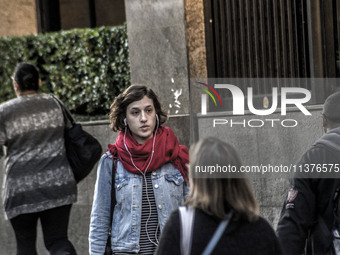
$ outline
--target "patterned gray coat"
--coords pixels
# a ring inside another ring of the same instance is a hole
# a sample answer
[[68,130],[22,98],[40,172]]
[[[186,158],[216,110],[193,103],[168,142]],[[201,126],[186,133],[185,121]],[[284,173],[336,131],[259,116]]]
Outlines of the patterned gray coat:
[[31,94],[18,97],[0,105],[0,146],[5,145],[5,176],[3,186],[3,199],[5,211],[8,219],[13,218],[21,214],[37,212],[73,203],[76,201],[77,189],[71,168],[67,160],[64,143],[64,123],[62,111],[59,106],[49,94]]

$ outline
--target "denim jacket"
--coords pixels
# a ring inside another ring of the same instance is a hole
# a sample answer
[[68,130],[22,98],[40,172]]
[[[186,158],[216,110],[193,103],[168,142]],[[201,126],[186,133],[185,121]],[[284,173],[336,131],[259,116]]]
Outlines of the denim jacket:
[[[117,160],[117,167],[115,180],[116,198],[117,203],[114,209],[112,225],[111,242],[113,252],[126,252],[139,253],[139,244],[141,215],[142,197],[143,176],[138,174],[131,173],[125,170],[121,162]],[[111,154],[108,152],[102,156],[98,166],[97,177],[94,194],[94,198],[91,215],[89,242],[90,255],[100,254],[104,253],[108,235],[110,219],[111,184],[112,180],[111,176],[113,160]],[[171,163],[167,163],[160,168],[152,172],[151,178],[158,212],[158,219],[161,231],[172,211],[178,208],[182,203],[188,191],[188,187],[184,184],[184,179],[178,169],[175,169]]]

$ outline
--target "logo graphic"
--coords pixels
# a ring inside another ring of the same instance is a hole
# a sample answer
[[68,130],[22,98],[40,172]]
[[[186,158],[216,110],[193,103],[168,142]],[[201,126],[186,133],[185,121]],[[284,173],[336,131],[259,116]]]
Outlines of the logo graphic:
[[[222,107],[222,101],[219,95],[215,89],[211,86],[202,82],[195,82],[197,83],[205,86],[212,91],[217,97]],[[207,111],[206,106],[207,101],[207,97],[206,95],[202,95],[202,105],[204,104],[203,108],[202,109],[202,114],[206,114]],[[216,102],[215,98],[209,90],[202,88],[197,86],[197,88],[202,90],[208,94],[212,99],[214,102],[215,106],[217,106],[217,102]]]
[[[295,105],[305,115],[311,115],[311,113],[307,110],[303,104],[308,102],[311,98],[311,92],[305,88],[293,87],[281,87],[280,95],[278,92],[278,87],[272,87],[272,99],[273,101],[270,109],[266,102],[264,102],[265,110],[260,110],[255,108],[253,102],[253,87],[247,87],[247,93],[246,97],[240,88],[234,85],[230,84],[215,84],[214,87],[215,88],[201,82],[195,82],[206,86],[215,93],[219,100],[222,107],[222,102],[218,94],[214,88],[220,89],[226,89],[230,91],[232,95],[231,96],[233,100],[233,115],[245,115],[245,101],[247,104],[249,111],[255,115],[269,115],[275,112],[278,106],[278,99],[281,99],[281,115],[286,115],[287,105]],[[201,114],[206,116],[207,112],[207,95],[202,93],[201,98]],[[216,106],[217,106],[216,100],[212,94],[208,90],[198,87],[199,88],[207,93],[213,100]],[[288,95],[291,94],[299,94],[304,95],[304,97],[298,98],[289,98]]]
[[[262,95],[257,89],[256,85],[253,89],[254,80],[236,80],[237,84],[243,82],[239,85],[234,85],[235,80],[230,80],[210,79],[203,82],[195,80],[191,83],[200,90],[201,102],[201,116],[207,115],[208,105],[208,94],[215,105],[214,109],[210,109],[211,114],[208,119],[212,117],[212,127],[223,126],[232,128],[239,127],[260,128],[264,126],[275,128],[278,124],[285,128],[292,128],[298,126],[298,120],[287,117],[288,106],[297,108],[300,112],[306,116],[310,116],[311,114],[305,104],[309,102],[311,98],[311,91],[302,87],[292,87],[291,83],[275,81],[274,86],[271,86],[271,95],[269,91]],[[259,85],[271,85],[260,79],[256,84]],[[259,118],[255,118],[251,116],[262,116]],[[219,114],[215,114],[214,111],[219,111]],[[281,86],[286,83],[288,86]],[[261,96],[262,98],[262,106],[261,103]]]

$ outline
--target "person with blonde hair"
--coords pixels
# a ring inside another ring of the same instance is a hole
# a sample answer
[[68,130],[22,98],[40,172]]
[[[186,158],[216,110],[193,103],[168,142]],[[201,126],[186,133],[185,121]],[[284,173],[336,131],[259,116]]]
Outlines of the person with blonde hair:
[[[273,254],[277,255],[281,253],[279,243],[274,231],[267,221],[259,216],[259,209],[250,183],[248,179],[241,175],[225,174],[224,178],[217,177],[211,174],[208,178],[206,174],[194,172],[198,168],[208,168],[213,165],[228,166],[234,169],[239,170],[241,166],[241,162],[238,155],[232,146],[216,138],[210,137],[201,140],[192,146],[190,150],[190,157],[189,178],[190,188],[189,197],[186,203],[186,207],[184,211],[193,211],[190,216],[181,212],[181,208],[172,213],[163,230],[158,248],[156,254],[160,254],[164,255],[171,254],[248,254]],[[190,231],[186,231],[188,225],[187,221],[192,221],[192,225]],[[217,232],[221,235],[216,238]],[[210,246],[210,253],[207,251]]]

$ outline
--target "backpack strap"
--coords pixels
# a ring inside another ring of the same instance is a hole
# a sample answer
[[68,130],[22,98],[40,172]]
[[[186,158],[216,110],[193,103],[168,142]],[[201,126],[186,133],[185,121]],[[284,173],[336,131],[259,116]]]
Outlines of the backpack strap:
[[117,161],[116,159],[113,159],[112,170],[112,174],[111,191],[111,198],[110,215],[110,221],[111,225],[110,226],[112,225],[113,216],[114,208],[116,204],[117,200],[116,202],[115,185],[115,177],[116,173]]
[[191,252],[192,238],[193,226],[195,215],[195,209],[190,206],[186,207],[182,206],[180,208],[179,206],[180,220],[180,229],[181,239],[180,245],[181,255],[189,255]]
[[206,247],[202,254],[203,255],[210,255],[214,249],[216,245],[220,239],[225,230],[229,223],[233,213],[232,211],[228,213],[227,218],[220,223],[213,236]]
[[[193,230],[194,221],[195,217],[195,209],[190,206],[186,207],[183,206],[179,207],[180,218],[180,222],[181,230],[180,228],[181,238],[180,245],[181,255],[188,255],[191,253]],[[202,254],[203,255],[210,255],[224,232],[229,223],[231,218],[234,212],[230,211],[227,216],[227,218],[220,223],[213,236],[206,247]]]
[[111,194],[110,213],[110,222],[106,246],[105,250],[106,249],[104,254],[112,254],[111,245],[111,238],[112,224],[113,218],[114,208],[117,202],[116,200],[115,183],[115,177],[116,173],[117,161],[114,157],[113,159],[112,168],[112,173],[111,190]]

